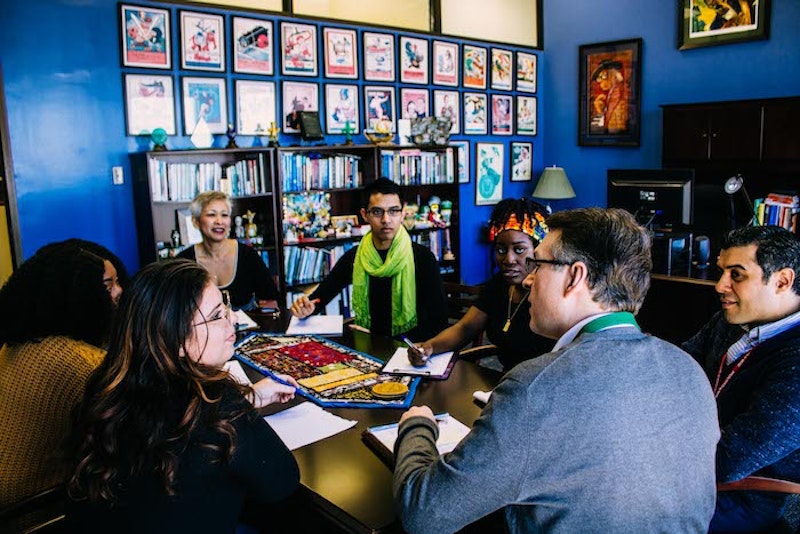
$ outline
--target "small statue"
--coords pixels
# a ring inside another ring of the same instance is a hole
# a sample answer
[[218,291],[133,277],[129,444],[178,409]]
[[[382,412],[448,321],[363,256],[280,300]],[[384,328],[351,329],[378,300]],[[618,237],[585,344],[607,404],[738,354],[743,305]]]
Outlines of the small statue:
[[344,145],[353,145],[352,134],[354,131],[354,129],[350,121],[351,120],[347,120],[344,127],[342,131],[345,135],[345,140]]
[[279,130],[276,125],[276,124],[273,120],[270,124],[270,127],[268,131],[269,135],[269,139],[268,146],[271,147],[277,147],[281,145],[279,145],[278,136]]
[[234,220],[235,222],[235,235],[237,239],[245,239],[245,230],[242,224],[243,221],[241,216],[236,216]]
[[151,133],[151,138],[154,144],[153,151],[163,151],[167,150],[165,143],[167,139],[167,132],[162,128],[155,128]]
[[180,233],[178,229],[173,229],[170,236],[171,238],[171,248],[179,248],[181,245],[181,237]]
[[452,213],[452,201],[448,200],[443,200],[441,203],[440,208],[442,219],[447,227],[450,225]]
[[236,131],[232,123],[228,123],[226,133],[227,138],[228,136],[228,142],[226,146],[227,149],[235,148],[239,148],[235,141]]
[[247,237],[252,238],[256,237],[257,233],[257,226],[254,221],[256,214],[249,209],[243,217],[247,222],[245,229]]

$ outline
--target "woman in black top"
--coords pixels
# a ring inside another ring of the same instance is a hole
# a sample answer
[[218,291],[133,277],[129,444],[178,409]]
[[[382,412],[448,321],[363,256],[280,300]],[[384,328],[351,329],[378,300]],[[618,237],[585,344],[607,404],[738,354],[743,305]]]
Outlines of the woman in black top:
[[299,482],[298,468],[291,453],[254,409],[276,401],[286,402],[294,396],[294,388],[265,378],[251,388],[239,385],[221,367],[232,356],[235,339],[229,304],[203,267],[187,260],[171,260],[149,265],[134,278],[132,288],[124,293],[112,330],[107,357],[88,382],[82,403],[78,405],[71,444],[76,464],[68,485],[71,521],[78,532],[234,532],[245,499],[266,502],[280,501],[294,492]]

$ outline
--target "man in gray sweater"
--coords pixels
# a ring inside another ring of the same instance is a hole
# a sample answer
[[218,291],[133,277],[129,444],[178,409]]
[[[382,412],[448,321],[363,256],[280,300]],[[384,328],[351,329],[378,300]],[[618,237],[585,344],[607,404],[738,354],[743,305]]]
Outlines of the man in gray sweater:
[[455,531],[503,507],[510,532],[610,533],[705,532],[715,507],[714,455],[719,434],[714,396],[702,369],[691,357],[673,345],[642,333],[634,319],[649,286],[650,238],[627,211],[590,208],[556,213],[547,220],[551,231],[535,251],[526,285],[530,288],[531,330],[558,340],[552,352],[514,367],[502,380],[470,433],[452,452],[440,457],[435,446],[439,430],[429,407],[413,407],[403,415],[395,448],[394,495],[405,529],[410,533]]

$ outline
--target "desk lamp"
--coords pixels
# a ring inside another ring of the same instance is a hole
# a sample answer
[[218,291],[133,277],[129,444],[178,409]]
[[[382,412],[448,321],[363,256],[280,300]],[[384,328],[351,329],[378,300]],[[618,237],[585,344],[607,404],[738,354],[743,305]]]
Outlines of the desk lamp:
[[[577,197],[563,168],[554,165],[551,167],[546,167],[542,173],[536,187],[531,196],[537,198],[548,200],[565,199]],[[546,203],[548,214],[553,213],[550,205]]]
[[729,196],[730,208],[730,216],[731,230],[736,229],[735,205],[734,196],[737,192],[741,190],[747,203],[753,213],[747,224],[748,225],[752,224],[753,220],[756,216],[753,204],[744,185],[744,180],[740,173],[727,179],[724,185],[724,191]]

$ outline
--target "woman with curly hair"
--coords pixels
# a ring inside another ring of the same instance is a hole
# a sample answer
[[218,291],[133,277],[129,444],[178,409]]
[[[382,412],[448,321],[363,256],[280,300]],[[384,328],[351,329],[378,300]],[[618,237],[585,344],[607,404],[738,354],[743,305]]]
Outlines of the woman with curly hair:
[[490,342],[496,345],[498,359],[506,371],[523,361],[550,351],[555,342],[532,332],[529,325],[532,311],[527,299],[528,291],[521,285],[532,266],[535,247],[542,241],[548,230],[545,218],[546,208],[535,202],[525,198],[503,200],[494,207],[489,223],[489,240],[493,243],[495,259],[499,270],[483,287],[475,303],[457,323],[444,330],[434,337],[417,345],[425,356],[462,348],[484,330]]
[[[88,382],[82,403],[77,408],[72,444],[76,465],[68,484],[72,521],[79,532],[234,532],[245,499],[268,503],[281,500],[293,493],[300,477],[294,457],[254,408],[294,398],[294,387],[265,378],[251,388],[237,384],[221,367],[232,355],[236,337],[228,301],[203,267],[189,260],[175,259],[149,265],[134,277],[130,290],[124,294],[112,329],[107,357]],[[294,385],[292,378],[281,377]]]
[[60,455],[62,441],[69,432],[70,412],[80,398],[88,376],[101,363],[115,307],[126,279],[124,267],[116,256],[100,245],[77,238],[44,246],[18,268],[0,291],[0,508],[63,482],[69,468]]

